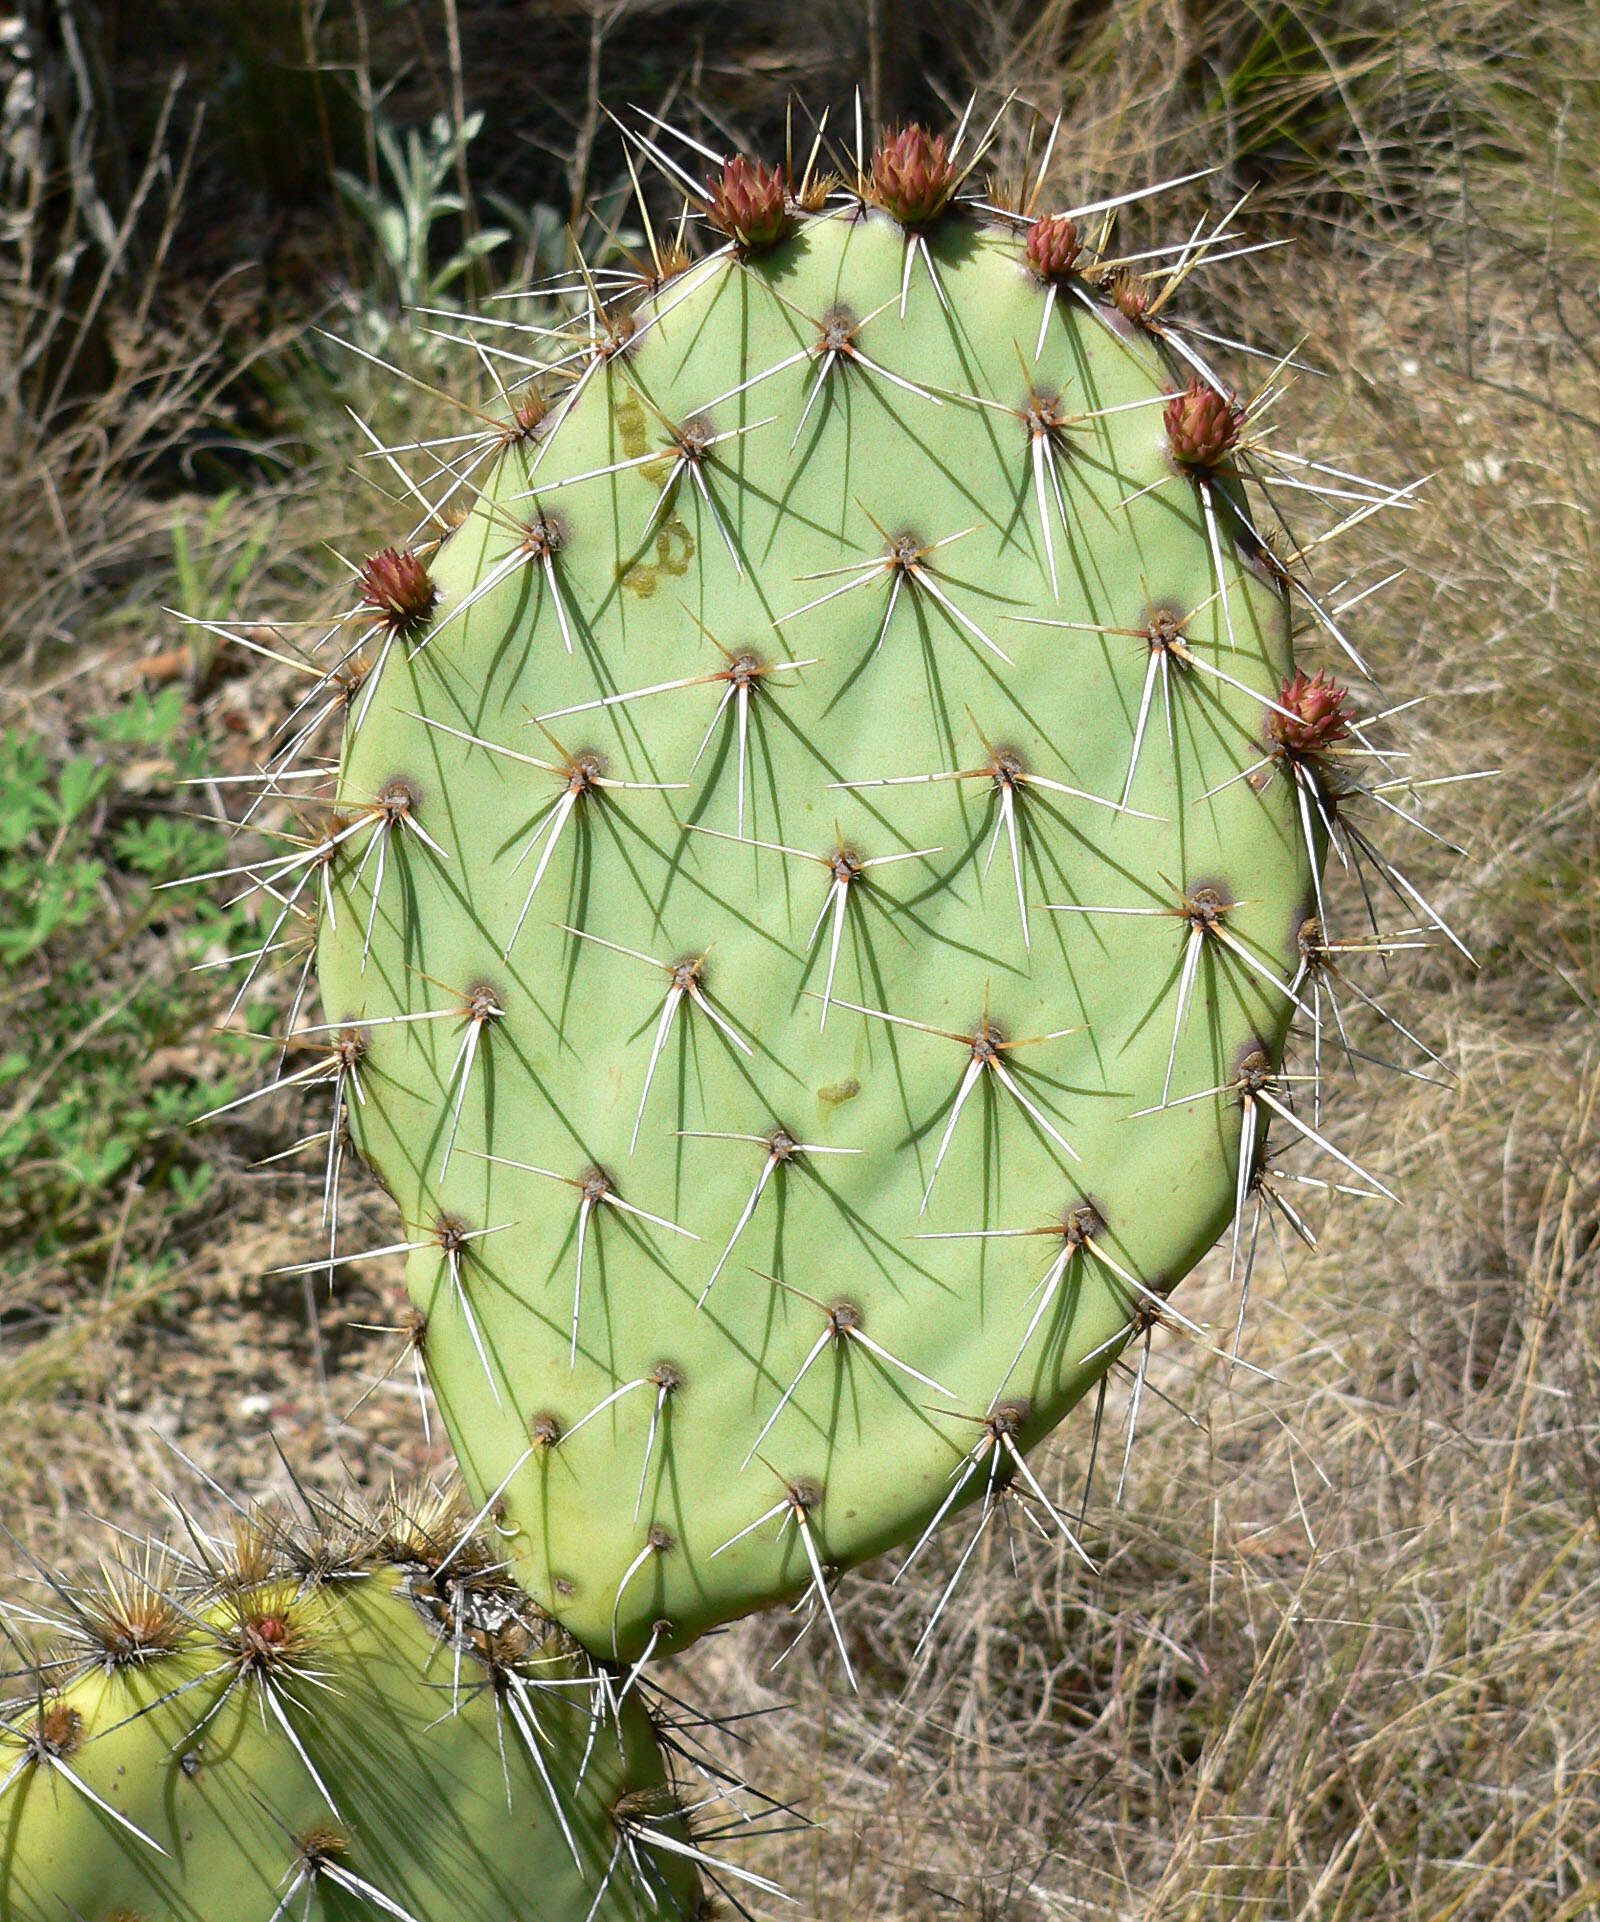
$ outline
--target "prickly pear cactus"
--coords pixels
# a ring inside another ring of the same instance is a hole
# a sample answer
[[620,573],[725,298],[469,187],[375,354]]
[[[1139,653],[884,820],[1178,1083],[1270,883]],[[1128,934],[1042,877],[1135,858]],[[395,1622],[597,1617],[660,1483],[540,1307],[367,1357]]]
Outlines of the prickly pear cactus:
[[156,1556],[118,1570],[104,1592],[57,1590],[71,1646],[36,1695],[0,1723],[0,1913],[19,1922],[264,1922],[279,1916],[383,1915],[407,1922],[480,1917],[482,1922],[566,1922],[702,1914],[688,1830],[674,1805],[650,1720],[635,1693],[624,1704],[571,1643],[488,1566],[483,1549],[440,1527],[444,1512],[405,1506],[366,1540],[291,1541],[273,1528],[245,1530],[235,1552],[212,1560],[205,1583]]
[[985,210],[936,141],[914,129],[882,148],[848,193],[734,162],[706,196],[718,251],[694,263],[664,252],[651,279],[540,351],[555,367],[476,454],[471,509],[436,550],[376,555],[362,576],[370,671],[350,696],[336,816],[276,877],[320,871],[323,1050],[355,1143],[402,1210],[419,1349],[471,1489],[493,1507],[518,1579],[591,1650],[628,1659],[800,1590],[923,1530],[950,1507],[1029,1473],[1024,1452],[1100,1379],[1223,1229],[1245,1192],[1307,958],[1326,823],[1282,771],[1318,750],[1293,705],[1289,578],[1256,531],[1241,460],[1242,410],[1182,356],[1131,280],[1086,268],[1077,224]]

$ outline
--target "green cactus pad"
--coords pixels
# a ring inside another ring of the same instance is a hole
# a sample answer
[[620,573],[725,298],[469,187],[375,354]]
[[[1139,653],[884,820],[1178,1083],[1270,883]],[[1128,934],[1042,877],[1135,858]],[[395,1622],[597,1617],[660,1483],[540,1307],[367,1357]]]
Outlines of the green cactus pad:
[[204,1593],[125,1573],[106,1596],[62,1594],[77,1643],[65,1685],[42,1691],[0,1727],[0,1915],[25,1922],[266,1922],[275,1917],[389,1916],[403,1922],[631,1922],[638,1916],[697,1917],[698,1885],[652,1726],[635,1692],[622,1706],[580,1652],[473,1551],[454,1555],[415,1525],[329,1558],[281,1553],[283,1539],[257,1534]]
[[1092,1386],[1229,1221],[1240,1186],[1241,1076],[1279,1062],[1318,845],[1287,781],[1263,781],[1264,724],[1292,663],[1284,576],[1248,526],[1227,409],[1202,400],[1168,430],[1188,369],[1086,279],[1031,273],[1020,226],[948,213],[910,231],[854,202],[802,217],[765,252],[724,250],[574,342],[567,389],[478,476],[482,494],[430,562],[433,587],[351,711],[319,958],[325,1018],[343,1030],[352,1138],[401,1206],[427,1369],[471,1490],[492,1497],[518,1579],[588,1647],[608,1657],[667,1647],[919,1534],[946,1502],[990,1488]]

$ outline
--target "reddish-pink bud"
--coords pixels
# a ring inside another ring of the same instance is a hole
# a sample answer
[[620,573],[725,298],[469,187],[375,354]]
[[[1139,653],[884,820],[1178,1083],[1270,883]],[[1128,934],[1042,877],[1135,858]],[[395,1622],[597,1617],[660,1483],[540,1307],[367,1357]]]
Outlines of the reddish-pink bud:
[[405,632],[420,626],[431,614],[439,596],[423,562],[412,549],[385,548],[367,558],[360,572],[363,603],[381,615],[396,631]]
[[1101,281],[1102,290],[1122,317],[1134,325],[1145,324],[1148,300],[1141,282],[1125,269],[1117,269]]
[[720,231],[727,235],[741,252],[757,252],[773,245],[790,231],[792,220],[782,166],[773,167],[735,155],[724,164],[721,174],[708,183],[707,219]]
[[551,413],[549,401],[537,386],[529,386],[514,403],[512,420],[507,429],[507,439],[520,440],[538,438],[547,428]]
[[1192,376],[1184,393],[1172,395],[1163,413],[1172,458],[1182,466],[1204,469],[1215,468],[1237,443],[1246,413],[1234,400],[1202,382],[1198,376]]
[[875,150],[865,191],[868,198],[902,225],[912,230],[932,223],[943,213],[958,182],[958,172],[948,153],[944,135],[932,136],[925,127],[912,123]]
[[1082,250],[1082,239],[1076,222],[1066,215],[1051,215],[1036,220],[1028,230],[1025,246],[1027,265],[1040,280],[1053,283],[1064,279],[1074,266]]
[[1266,727],[1272,740],[1285,753],[1304,756],[1320,753],[1347,737],[1350,730],[1345,707],[1349,689],[1339,687],[1324,669],[1309,677],[1297,670],[1282,686],[1278,702],[1287,714],[1269,710]]

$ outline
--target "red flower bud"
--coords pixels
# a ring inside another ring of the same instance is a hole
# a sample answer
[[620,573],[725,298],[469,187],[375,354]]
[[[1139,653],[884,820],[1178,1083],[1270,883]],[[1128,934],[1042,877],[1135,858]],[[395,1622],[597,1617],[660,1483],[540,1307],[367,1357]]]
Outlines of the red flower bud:
[[1309,678],[1299,670],[1283,683],[1278,702],[1296,718],[1269,709],[1266,728],[1271,739],[1284,753],[1301,756],[1318,754],[1347,737],[1350,731],[1345,706],[1349,690],[1338,686],[1324,669]]
[[865,188],[866,196],[906,228],[918,228],[934,222],[944,211],[957,183],[957,170],[949,156],[944,135],[932,136],[923,126],[911,124],[880,146],[873,154],[869,178]]
[[1064,215],[1053,215],[1037,219],[1028,230],[1025,246],[1027,265],[1040,280],[1053,283],[1062,280],[1071,271],[1082,249],[1081,235],[1076,222]]
[[360,573],[363,603],[381,615],[395,631],[404,633],[422,625],[431,614],[439,594],[420,558],[410,549],[385,548],[367,558]]
[[1102,290],[1122,317],[1135,325],[1144,324],[1148,302],[1143,286],[1137,278],[1123,269],[1117,269],[1101,282]]
[[769,167],[762,162],[735,155],[726,162],[720,175],[708,183],[707,217],[713,226],[731,238],[741,252],[762,251],[787,235],[792,224],[782,167]]
[[537,386],[529,386],[514,404],[512,420],[507,429],[507,438],[514,440],[537,439],[547,428],[551,413],[549,401]]
[[1244,410],[1234,400],[1202,382],[1198,376],[1192,376],[1184,393],[1172,396],[1163,412],[1172,458],[1182,466],[1204,469],[1214,468],[1235,446],[1244,422]]

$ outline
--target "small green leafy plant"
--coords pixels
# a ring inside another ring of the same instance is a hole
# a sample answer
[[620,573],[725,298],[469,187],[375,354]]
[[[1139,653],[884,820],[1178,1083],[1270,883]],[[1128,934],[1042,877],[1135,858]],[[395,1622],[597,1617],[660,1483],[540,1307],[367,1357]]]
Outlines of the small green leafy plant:
[[456,127],[444,115],[436,116],[426,131],[411,128],[404,135],[380,117],[375,124],[375,138],[388,178],[390,194],[342,169],[334,174],[339,191],[364,220],[401,308],[423,308],[447,302],[476,264],[494,253],[512,237],[508,228],[483,228],[465,234],[447,258],[435,260],[434,230],[442,221],[459,221],[468,212],[466,200],[450,186],[469,146],[481,130],[483,115],[473,114]]
[[134,1179],[158,1207],[192,1207],[210,1183],[211,1169],[189,1140],[197,1065],[183,1055],[217,997],[210,976],[189,971],[214,948],[238,944],[254,921],[251,908],[157,891],[164,882],[227,858],[221,831],[192,817],[178,782],[202,772],[210,750],[191,730],[181,687],[140,694],[84,727],[81,744],[64,750],[19,727],[0,732],[0,965],[6,974],[6,1043],[0,1059],[0,1226],[40,1262],[69,1265],[100,1245],[105,1195]]

